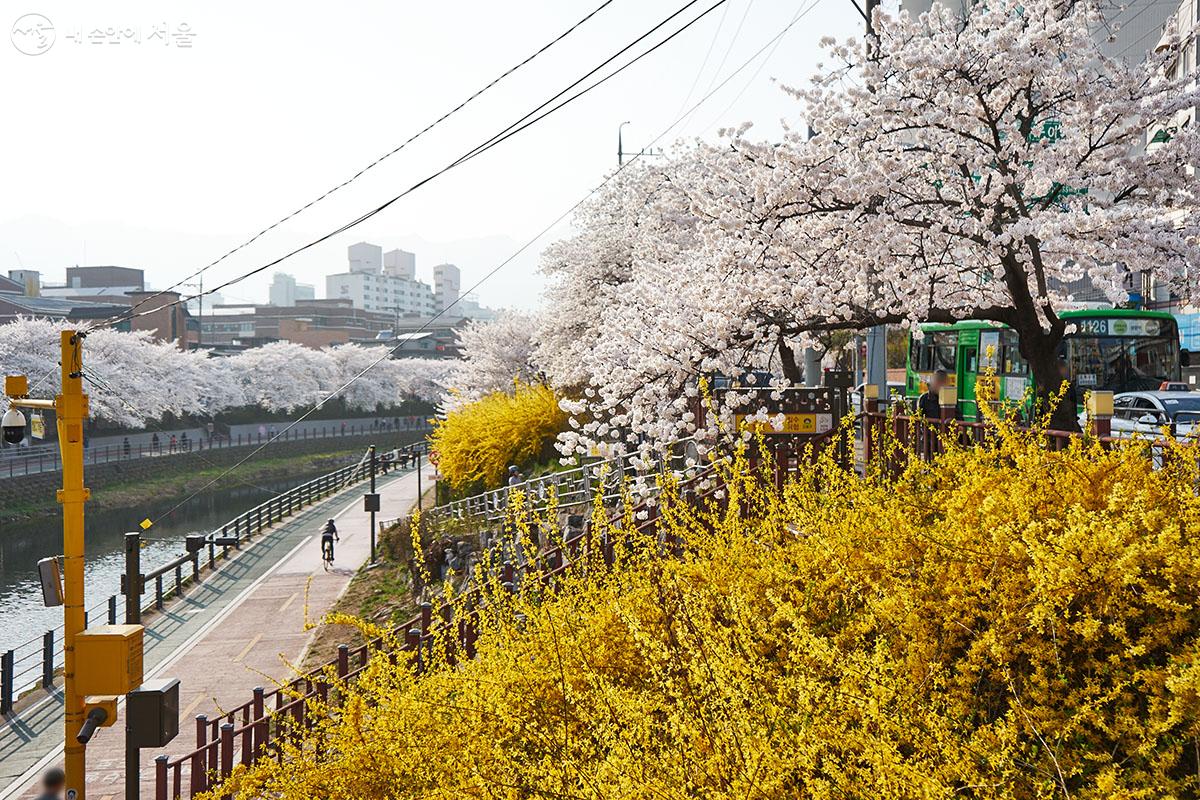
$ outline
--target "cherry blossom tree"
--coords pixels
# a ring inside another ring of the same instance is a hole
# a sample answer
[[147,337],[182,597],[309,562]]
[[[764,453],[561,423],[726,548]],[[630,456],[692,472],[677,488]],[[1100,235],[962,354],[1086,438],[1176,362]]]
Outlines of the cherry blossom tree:
[[459,347],[462,357],[447,376],[448,392],[442,399],[442,410],[448,410],[496,391],[512,391],[515,381],[529,383],[541,379],[541,373],[534,360],[537,319],[533,314],[515,311],[505,311],[494,321],[471,321],[460,334]]
[[[1200,231],[1191,165],[1200,162],[1197,131],[1185,127],[1161,147],[1146,150],[1146,137],[1158,122],[1200,102],[1193,74],[1172,80],[1163,73],[1165,51],[1132,66],[1106,58],[1091,33],[1104,25],[1092,0],[1000,0],[951,10],[938,6],[920,18],[877,16],[878,58],[866,60],[861,42],[825,42],[834,65],[822,69],[809,88],[792,90],[816,136],[790,132],[776,142],[754,142],[746,125],[731,131],[724,145],[700,145],[644,175],[672,191],[652,194],[638,181],[628,195],[585,212],[577,222],[581,233],[551,251],[546,271],[559,276],[556,291],[584,296],[589,283],[600,286],[587,326],[541,337],[550,374],[563,385],[579,387],[580,430],[573,449],[605,439],[662,440],[695,427],[688,394],[702,373],[770,368],[780,386],[800,380],[794,349],[829,331],[974,319],[1003,323],[1016,330],[1040,394],[1058,388],[1057,353],[1068,326],[1058,314],[1073,302],[1056,288],[1086,275],[1116,303],[1127,270],[1149,270],[1184,301],[1195,300]],[[654,233],[673,224],[690,239],[687,247],[663,246]],[[615,289],[596,280],[597,273],[617,276]],[[607,262],[626,269],[600,272]]]
[[[146,332],[127,333],[101,327],[87,334],[84,377],[93,417],[132,427],[169,415],[214,414],[227,409],[255,405],[267,410],[291,412],[305,409],[332,394],[354,409],[367,410],[394,405],[410,397],[433,402],[444,392],[451,361],[383,358],[384,349],[349,345],[319,350],[281,341],[226,357],[212,357],[205,351],[181,351],[172,343],[156,341]],[[27,374],[34,394],[51,395],[59,391],[59,334],[69,323],[40,319],[23,319],[0,326],[0,369],[6,374]]]

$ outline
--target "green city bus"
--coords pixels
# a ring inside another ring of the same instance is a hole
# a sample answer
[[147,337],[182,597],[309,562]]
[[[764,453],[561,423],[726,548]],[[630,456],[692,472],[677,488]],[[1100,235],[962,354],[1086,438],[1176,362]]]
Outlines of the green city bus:
[[[1181,366],[1187,366],[1187,352],[1181,351],[1177,325],[1173,316],[1168,312],[1126,309],[1090,309],[1064,312],[1059,316],[1076,329],[1065,337],[1061,354],[1067,361],[1070,377],[1080,391],[1107,390],[1115,392],[1157,390],[1164,381],[1180,381]],[[956,387],[963,419],[974,422],[979,417],[974,390],[980,375],[991,371],[995,376],[998,400],[1020,403],[1032,381],[1028,365],[1019,353],[1017,332],[999,323],[964,321],[953,324],[923,324],[923,338],[911,337],[906,370],[905,398],[912,402],[924,392],[933,373],[940,368],[948,373],[949,383]]]

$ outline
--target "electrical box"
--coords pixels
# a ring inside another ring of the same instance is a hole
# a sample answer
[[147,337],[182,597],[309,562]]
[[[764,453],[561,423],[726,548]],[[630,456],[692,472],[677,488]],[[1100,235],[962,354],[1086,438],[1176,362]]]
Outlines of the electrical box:
[[27,376],[23,375],[6,375],[5,380],[5,394],[10,397],[26,397],[29,393]]
[[76,665],[75,676],[75,690],[83,695],[117,695],[126,694],[143,682],[143,625],[106,625],[88,629],[75,636]]
[[380,495],[377,493],[368,493],[364,495],[364,512],[380,512]]
[[118,696],[114,695],[103,695],[99,696],[89,696],[85,697],[84,706],[84,714],[85,718],[89,715],[92,710],[96,708],[102,708],[105,712],[105,717],[104,721],[100,723],[99,727],[111,727],[117,721],[117,708]]
[[56,556],[38,560],[37,564],[43,595],[43,602],[46,607],[62,606],[63,602],[63,591],[59,561]]
[[185,550],[190,553],[199,551],[205,546],[206,534],[187,534],[185,537]]
[[179,721],[179,679],[172,678],[150,680],[128,693],[126,700],[127,729],[131,745],[140,748],[160,748],[170,743],[178,733]]

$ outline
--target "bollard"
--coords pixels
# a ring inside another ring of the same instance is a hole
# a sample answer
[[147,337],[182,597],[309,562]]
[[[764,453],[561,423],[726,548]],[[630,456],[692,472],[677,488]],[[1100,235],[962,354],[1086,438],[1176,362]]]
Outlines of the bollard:
[[43,665],[42,688],[48,689],[52,687],[54,683],[55,666],[54,655],[54,630],[47,630],[43,637]]
[[0,656],[0,714],[9,714],[13,711],[14,675],[14,651],[10,649]]
[[125,548],[125,582],[124,586],[125,602],[125,624],[141,624],[141,596],[144,590],[142,575],[140,569],[140,532],[130,532],[125,534],[124,540]]

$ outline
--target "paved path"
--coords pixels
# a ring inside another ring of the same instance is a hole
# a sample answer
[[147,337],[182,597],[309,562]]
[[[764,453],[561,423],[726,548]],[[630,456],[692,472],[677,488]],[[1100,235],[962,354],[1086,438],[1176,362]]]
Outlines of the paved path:
[[[195,715],[237,705],[248,699],[253,688],[290,675],[287,663],[299,663],[313,635],[304,631],[305,589],[309,620],[318,619],[331,607],[369,556],[369,516],[361,510],[365,483],[353,487],[275,527],[223,569],[148,621],[145,637],[145,677],[177,677],[181,679],[179,736],[165,752],[177,754],[193,749]],[[0,800],[35,795],[31,783],[46,766],[61,762],[62,717],[61,694],[56,693],[39,704],[19,712],[0,731],[0,788]],[[88,749],[89,798],[123,797],[123,723],[120,719],[114,727],[99,730]],[[381,520],[404,516],[416,501],[416,475],[410,471],[380,480]],[[337,546],[335,568],[327,573],[322,567],[317,532],[322,521],[336,517],[341,539]],[[153,751],[142,751],[142,797],[153,797]],[[423,481],[432,480],[432,471],[424,471]]]

